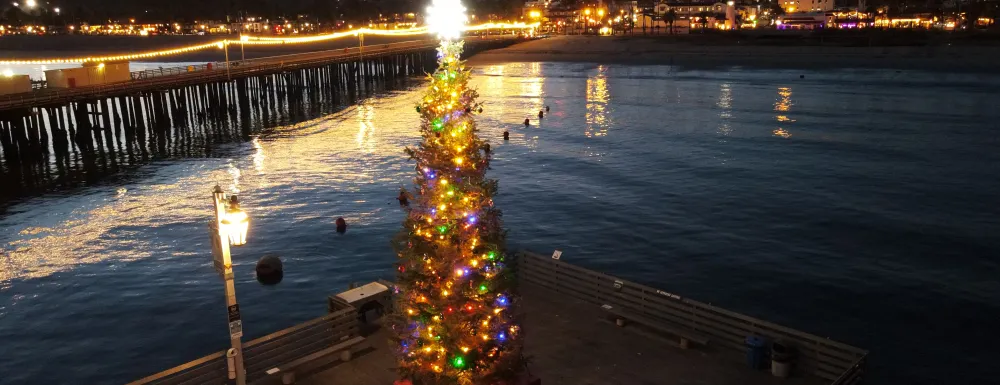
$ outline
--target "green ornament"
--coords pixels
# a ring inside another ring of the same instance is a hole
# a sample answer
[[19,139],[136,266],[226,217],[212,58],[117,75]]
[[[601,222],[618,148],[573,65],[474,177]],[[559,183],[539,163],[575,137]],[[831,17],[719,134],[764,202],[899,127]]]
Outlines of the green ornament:
[[420,106],[416,106],[416,112],[419,112],[417,113],[421,112],[421,110]]

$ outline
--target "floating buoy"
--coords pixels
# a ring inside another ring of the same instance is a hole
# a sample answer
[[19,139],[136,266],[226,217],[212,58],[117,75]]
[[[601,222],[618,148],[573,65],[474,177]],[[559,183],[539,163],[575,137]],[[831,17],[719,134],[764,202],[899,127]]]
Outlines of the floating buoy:
[[345,220],[341,217],[340,217],[335,220],[336,227],[336,232],[343,234],[346,232],[347,228],[347,224]]
[[259,260],[256,266],[256,276],[259,283],[266,285],[274,285],[280,283],[283,277],[283,265],[278,255],[270,254],[271,255],[266,255]]

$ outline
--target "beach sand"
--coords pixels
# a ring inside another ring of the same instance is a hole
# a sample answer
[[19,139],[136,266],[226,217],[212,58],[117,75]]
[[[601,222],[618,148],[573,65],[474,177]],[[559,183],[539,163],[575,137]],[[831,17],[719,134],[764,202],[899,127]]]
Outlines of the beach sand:
[[754,45],[733,41],[722,44],[693,35],[681,37],[605,36],[558,36],[521,43],[507,48],[480,53],[469,61],[476,65],[506,62],[581,62],[662,65],[703,68],[737,66],[741,67],[805,69],[830,68],[872,68],[961,72],[995,72],[1000,66],[1000,46],[915,46],[891,47],[845,47],[789,45]]

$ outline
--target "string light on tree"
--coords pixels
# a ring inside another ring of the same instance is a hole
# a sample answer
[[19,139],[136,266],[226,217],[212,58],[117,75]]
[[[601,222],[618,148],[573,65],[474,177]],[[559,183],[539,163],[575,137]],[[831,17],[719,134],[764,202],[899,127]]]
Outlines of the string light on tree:
[[401,377],[417,385],[491,385],[505,382],[515,377],[523,366],[520,328],[514,318],[519,300],[511,291],[512,275],[506,265],[505,246],[500,211],[494,207],[492,197],[497,192],[497,181],[486,178],[490,157],[486,143],[478,137],[473,111],[478,111],[477,92],[468,85],[470,73],[460,59],[463,43],[459,38],[462,30],[466,30],[464,8],[458,0],[435,0],[428,12],[429,29],[441,39],[438,55],[438,68],[430,77],[426,93],[415,109],[421,118],[422,141],[418,147],[406,149],[416,163],[415,191],[409,193],[414,199],[401,232],[393,242],[399,258],[397,308],[401,309],[394,324],[398,346],[398,365]]

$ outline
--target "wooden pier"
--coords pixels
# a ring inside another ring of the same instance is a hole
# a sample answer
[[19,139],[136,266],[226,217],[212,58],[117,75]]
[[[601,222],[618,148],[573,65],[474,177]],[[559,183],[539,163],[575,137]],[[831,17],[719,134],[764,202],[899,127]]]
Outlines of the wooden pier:
[[[296,120],[314,117],[379,90],[402,86],[412,77],[421,77],[436,67],[435,40],[412,41],[263,58],[173,71],[146,71],[134,73],[131,81],[70,89],[41,89],[28,93],[0,96],[0,179],[7,188],[0,189],[0,201],[59,185],[87,181],[151,159],[204,154],[204,147],[215,143],[245,140],[258,128],[276,125],[284,119]],[[492,37],[467,41],[469,53],[512,44],[518,40],[510,37]]]
[[[867,352],[858,348],[688,299],[683,297],[529,252],[515,254],[514,260],[524,312],[525,352],[530,358],[529,371],[547,384],[590,384],[667,385],[677,384],[802,385],[859,385],[864,377]],[[331,304],[330,315],[248,342],[245,355],[249,382],[256,384],[281,384],[280,371],[267,374],[267,370],[295,360],[295,384],[387,385],[396,379],[393,354],[386,331],[379,326],[365,323],[356,308],[346,304]],[[226,368],[223,351],[134,382],[128,385],[167,384],[225,384]],[[774,377],[766,367],[755,371],[748,366],[744,341],[750,335],[792,347],[796,352],[789,379]],[[608,306],[642,316],[643,322],[630,321],[621,326],[608,316]],[[704,344],[688,345],[680,342],[693,335],[705,336]],[[359,344],[343,344],[360,335],[365,341]],[[332,347],[344,354],[321,354]]]

